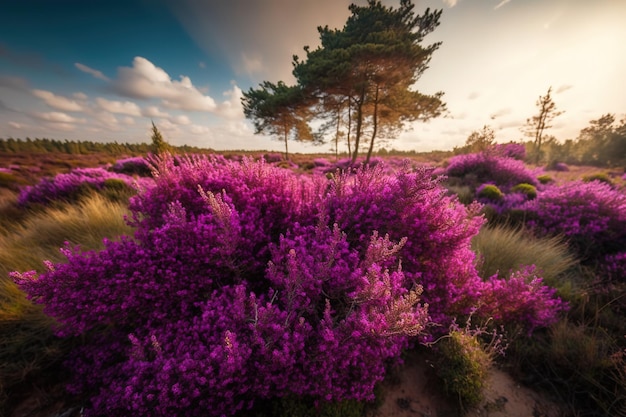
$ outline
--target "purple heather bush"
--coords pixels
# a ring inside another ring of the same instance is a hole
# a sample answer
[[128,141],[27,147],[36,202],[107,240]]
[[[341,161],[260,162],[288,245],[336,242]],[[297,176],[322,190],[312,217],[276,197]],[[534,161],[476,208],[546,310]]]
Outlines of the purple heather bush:
[[118,160],[108,169],[113,172],[120,173],[128,175],[137,175],[145,177],[151,176],[151,169],[149,164],[145,157],[131,157]]
[[489,153],[498,157],[511,158],[523,161],[526,157],[526,148],[524,144],[516,143],[510,142],[512,143],[499,144],[495,144],[492,148],[488,150]]
[[[546,310],[554,295],[533,277],[523,275],[509,283],[493,278],[485,283],[478,276],[470,241],[483,223],[475,204],[467,208],[448,195],[427,169],[385,176],[381,167],[359,169],[356,173],[341,173],[328,180],[323,176],[304,176],[248,159],[238,163],[216,156],[165,157],[153,160],[156,185],[131,199],[136,236],[106,243],[100,252],[82,252],[77,248],[64,248],[68,262],[48,266],[48,271],[37,278],[34,273],[13,274],[14,280],[60,324],[56,332],[61,336],[80,336],[83,343],[72,352],[67,363],[74,376],[70,391],[90,396],[85,416],[147,415],[228,416],[252,406],[256,400],[301,395],[325,400],[372,399],[374,385],[384,377],[386,365],[398,360],[402,351],[418,338],[430,340],[447,330],[456,317],[473,313],[476,306],[488,305],[484,313],[506,320],[521,320],[519,325],[529,329],[551,322],[559,309]],[[519,306],[524,314],[512,315]]]
[[519,207],[527,214],[527,223],[538,235],[562,235],[566,237],[574,249],[585,258],[592,258],[604,254],[610,254],[620,250],[626,245],[626,195],[618,190],[613,189],[610,185],[597,181],[588,182],[578,181],[573,181],[558,185],[547,185],[540,191],[535,199],[527,202]]
[[449,177],[461,178],[468,185],[475,188],[483,183],[492,183],[498,186],[503,192],[507,192],[509,188],[521,183],[527,183],[533,185],[537,185],[537,180],[533,172],[526,167],[522,161],[508,157],[502,157],[485,153],[475,153],[453,156],[448,162],[445,173]]
[[626,252],[621,252],[611,255],[606,256],[602,263],[600,271],[603,276],[601,281],[608,282],[626,282]]
[[127,175],[110,172],[102,168],[77,168],[67,173],[57,174],[56,176],[42,178],[39,183],[33,186],[28,186],[22,189],[18,198],[18,204],[21,206],[27,206],[33,204],[45,204],[57,200],[73,200],[87,188],[100,189],[104,187],[106,181],[110,179],[118,179],[123,181],[130,186],[136,186],[139,188],[144,188],[152,185],[152,180],[148,178],[140,178],[136,179]]

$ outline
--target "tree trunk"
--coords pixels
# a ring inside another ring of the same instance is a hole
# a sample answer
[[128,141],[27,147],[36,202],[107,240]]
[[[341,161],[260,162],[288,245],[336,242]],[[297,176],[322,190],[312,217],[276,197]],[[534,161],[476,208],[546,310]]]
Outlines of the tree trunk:
[[363,122],[363,106],[365,98],[365,89],[363,86],[359,99],[357,103],[357,115],[356,113],[357,120],[355,140],[355,146],[354,151],[352,156],[351,165],[356,165],[356,160],[358,156],[358,151],[361,135],[362,126]]
[[285,160],[289,160],[288,149],[288,131],[286,128],[284,133],[285,149]]
[[347,140],[348,154],[348,158],[352,158],[351,143],[351,139],[350,141],[351,133],[352,118],[351,107],[350,98],[348,98],[348,121]]
[[369,147],[366,159],[365,164],[369,164],[370,159],[373,151],[374,143],[377,132],[378,120],[377,115],[378,117],[378,107],[379,89],[379,85],[376,86],[375,95],[373,115],[373,129]]

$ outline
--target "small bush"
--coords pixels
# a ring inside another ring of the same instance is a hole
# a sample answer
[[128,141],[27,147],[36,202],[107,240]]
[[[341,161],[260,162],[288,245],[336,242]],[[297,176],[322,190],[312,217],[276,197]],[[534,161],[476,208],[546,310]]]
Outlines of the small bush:
[[527,198],[527,199],[531,200],[537,197],[537,191],[536,187],[530,184],[524,183],[522,183],[515,186],[511,189],[511,192],[519,193],[524,194]]
[[613,182],[607,173],[595,173],[593,174],[585,175],[582,180],[585,182],[598,181],[609,185],[613,185]]
[[511,187],[520,183],[537,184],[534,174],[527,168],[522,161],[516,159],[496,156],[483,153],[474,154],[459,155],[450,159],[446,171],[446,176],[462,178],[471,186],[476,187],[482,183],[492,183],[506,192]]
[[152,173],[151,168],[147,160],[143,157],[132,157],[118,160],[111,166],[110,171],[131,176],[137,175],[143,177],[150,177]]
[[491,201],[498,201],[502,200],[504,196],[502,192],[496,185],[490,184],[482,184],[477,190],[477,196],[482,199],[485,199]]
[[546,174],[536,177],[538,178],[539,183],[544,185],[547,184],[554,182],[554,180],[550,175]]
[[451,330],[449,334],[443,337],[436,343],[440,356],[437,366],[437,375],[442,379],[446,392],[458,398],[461,408],[466,409],[476,406],[483,400],[489,368],[491,367],[493,358],[483,347],[476,334],[466,329],[456,329]]

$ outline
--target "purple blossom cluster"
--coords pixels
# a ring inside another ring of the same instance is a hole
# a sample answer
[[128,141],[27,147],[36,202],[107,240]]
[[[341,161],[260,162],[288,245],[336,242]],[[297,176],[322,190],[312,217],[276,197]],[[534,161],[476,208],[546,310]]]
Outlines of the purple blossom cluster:
[[487,152],[498,157],[507,158],[511,158],[523,161],[526,157],[526,148],[524,144],[511,142],[511,143],[500,144],[496,144],[491,147]]
[[597,181],[586,182],[580,181],[572,181],[557,185],[548,185],[541,189],[536,198],[523,204],[518,208],[526,212],[527,224],[540,235],[564,235],[568,240],[571,246],[584,258],[596,257],[602,254],[610,254],[623,249],[626,245],[626,195],[605,183]]
[[487,280],[483,293],[482,304],[479,311],[484,316],[490,317],[499,322],[515,325],[521,323],[525,323],[525,329],[529,334],[538,327],[543,327],[555,323],[559,312],[567,310],[568,305],[560,299],[555,297],[556,290],[542,284],[542,278],[538,276],[538,272],[534,266],[528,266],[516,271],[506,280],[500,279],[495,275]]
[[623,251],[618,253],[611,255],[606,256],[600,269],[603,276],[603,282],[626,282],[626,252]]
[[155,185],[131,199],[135,237],[105,242],[105,249],[95,253],[66,248],[67,264],[48,264],[48,271],[37,278],[33,273],[12,274],[20,286],[61,324],[56,332],[61,336],[80,336],[83,343],[73,351],[68,363],[74,377],[70,390],[91,396],[84,415],[227,416],[252,406],[257,399],[304,395],[327,400],[372,399],[374,385],[384,377],[386,364],[395,361],[416,336],[426,340],[446,330],[456,317],[473,313],[476,306],[486,306],[482,312],[504,320],[518,320],[527,330],[553,321],[559,303],[532,273],[515,276],[510,283],[493,277],[485,283],[478,277],[470,242],[483,223],[477,204],[467,208],[448,195],[427,169],[385,175],[379,166],[333,176],[304,176],[245,158],[241,163],[214,156],[164,157],[153,160]]
[[23,207],[33,204],[45,204],[57,200],[71,200],[83,191],[87,186],[96,189],[103,189],[106,180],[113,179],[118,179],[123,181],[130,186],[136,186],[140,188],[148,187],[152,184],[152,180],[148,178],[142,178],[136,179],[127,175],[110,172],[103,168],[77,168],[67,173],[58,174],[53,177],[44,177],[35,186],[28,186],[22,189],[18,198],[18,204]]
[[463,179],[464,183],[474,188],[484,183],[492,183],[498,186],[503,192],[507,192],[509,188],[521,183],[525,183],[537,186],[537,180],[535,174],[529,169],[525,165],[522,161],[509,157],[503,157],[487,153],[474,153],[455,156],[449,159],[445,174],[450,177],[455,177]]

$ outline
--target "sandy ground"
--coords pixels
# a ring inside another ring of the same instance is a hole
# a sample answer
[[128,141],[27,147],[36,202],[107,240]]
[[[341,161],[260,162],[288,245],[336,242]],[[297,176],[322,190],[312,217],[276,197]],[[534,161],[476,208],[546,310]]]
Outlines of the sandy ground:
[[484,401],[476,408],[468,411],[464,414],[460,412],[453,400],[445,397],[429,360],[412,352],[407,358],[404,365],[398,372],[387,379],[383,385],[384,401],[380,408],[370,413],[367,417],[507,417],[561,417],[566,416],[566,412],[552,402],[533,391],[516,383],[508,374],[495,368],[490,371]]

